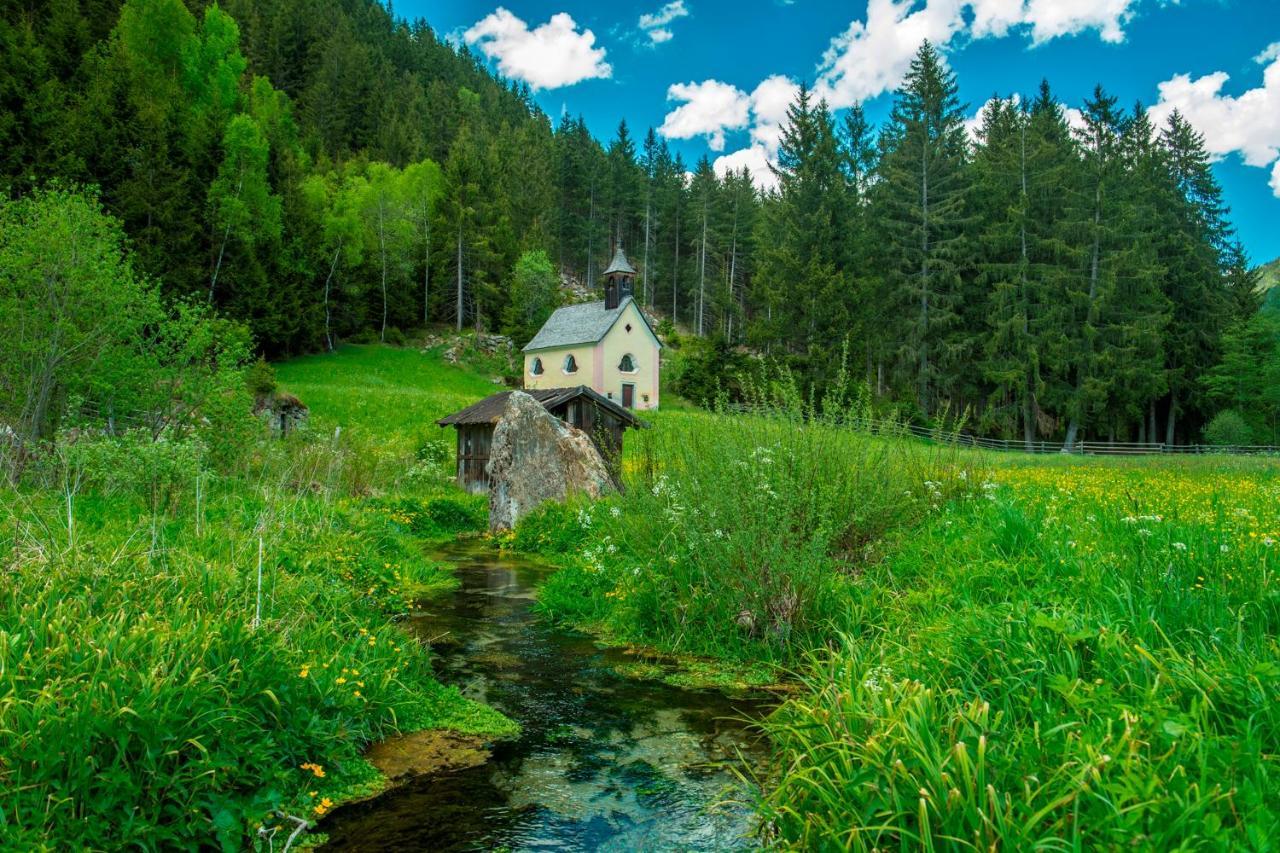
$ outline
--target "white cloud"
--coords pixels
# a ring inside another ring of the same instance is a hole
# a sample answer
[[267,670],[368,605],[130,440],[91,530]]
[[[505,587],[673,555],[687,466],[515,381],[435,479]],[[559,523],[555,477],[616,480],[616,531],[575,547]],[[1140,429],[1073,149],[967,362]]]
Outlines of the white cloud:
[[1159,84],[1159,102],[1149,110],[1153,121],[1162,125],[1175,108],[1205,137],[1206,150],[1217,159],[1236,152],[1251,166],[1272,168],[1270,184],[1276,195],[1280,197],[1280,67],[1280,50],[1264,71],[1262,85],[1235,96],[1224,94],[1222,89],[1230,78],[1226,72],[1217,72],[1193,79],[1188,74],[1180,74]]
[[750,96],[753,124],[750,135],[753,144],[761,145],[769,153],[770,159],[775,155],[786,123],[788,110],[798,95],[799,87],[794,81],[782,75],[773,75],[760,83]]
[[930,0],[917,10],[915,0],[869,0],[866,22],[854,20],[845,32],[833,39],[820,64],[815,94],[828,102],[833,109],[845,108],[896,88],[902,81],[919,46],[927,39],[942,48],[964,28],[963,0]]
[[1078,109],[1064,105],[1062,105],[1063,114],[1068,125],[1073,131],[1083,131],[1086,127],[1086,123],[1083,112]]
[[1280,58],[1276,58],[1265,70],[1262,86],[1247,90],[1237,97],[1222,93],[1223,86],[1230,78],[1226,72],[1217,72],[1193,79],[1188,74],[1180,74],[1158,85],[1160,100],[1150,110],[1153,121],[1163,123],[1174,109],[1178,110],[1205,136],[1206,146],[1210,153],[1218,157],[1238,151],[1249,165],[1264,167],[1280,157]]
[[606,49],[595,47],[595,35],[588,29],[579,30],[573,18],[568,13],[557,13],[546,23],[531,30],[525,22],[504,8],[500,7],[463,33],[466,42],[477,47],[488,57],[497,61],[499,71],[505,76],[526,82],[535,90],[560,88],[588,79],[611,77],[612,67],[605,61]]
[[725,146],[725,131],[744,129],[748,124],[751,99],[746,93],[734,86],[717,80],[706,80],[699,83],[675,84],[669,87],[667,97],[669,101],[683,101],[684,103],[666,115],[659,132],[668,138],[687,139],[697,136],[707,136],[709,147],[714,151],[722,151]]
[[1014,28],[1029,28],[1033,43],[1038,45],[1059,37],[1076,35],[1089,30],[1097,30],[1102,40],[1111,43],[1124,42],[1124,27],[1132,18],[1139,0],[968,0],[973,16],[971,34],[974,38],[1005,37]]
[[[985,122],[986,114],[991,107],[1004,99],[996,97],[992,97],[982,104],[975,113],[964,121],[966,131],[970,140],[976,144],[980,139],[980,132]],[[1020,102],[1020,98],[1016,93],[1013,97],[1015,104]]]
[[718,175],[746,167],[759,186],[771,187],[777,182],[768,164],[775,160],[788,110],[799,90],[797,83],[782,75],[773,75],[763,81],[749,94],[728,84],[712,80],[670,87],[668,98],[686,102],[667,115],[660,131],[669,138],[689,138],[699,135],[707,136],[712,151],[724,151],[726,132],[751,127],[749,146],[716,159],[713,164]]
[[673,0],[660,8],[657,12],[643,14],[639,17],[638,24],[641,31],[649,37],[651,46],[670,41],[673,37],[673,33],[669,27],[672,22],[690,14],[683,0]]
[[1255,62],[1261,65],[1266,65],[1280,57],[1280,40],[1269,45],[1253,59]]
[[717,175],[722,177],[730,171],[739,172],[745,167],[758,188],[773,189],[777,183],[776,177],[770,168],[770,164],[774,159],[762,145],[756,144],[716,159],[713,164],[713,168]]
[[1014,31],[1026,31],[1036,46],[1057,38],[1096,30],[1103,41],[1116,43],[1124,41],[1124,26],[1132,17],[1139,0],[922,0],[870,0],[865,21],[853,20],[844,32],[832,40],[821,62],[815,92],[837,110],[874,97],[899,87],[919,46],[927,39],[943,53],[959,38],[1002,38]]

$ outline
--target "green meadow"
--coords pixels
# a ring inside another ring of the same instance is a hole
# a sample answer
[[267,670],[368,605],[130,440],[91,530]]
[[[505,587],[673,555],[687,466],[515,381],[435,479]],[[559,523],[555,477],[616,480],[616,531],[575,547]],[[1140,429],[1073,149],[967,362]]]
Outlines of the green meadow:
[[[761,724],[775,755],[733,794],[756,804],[761,842],[796,849],[1268,849],[1280,835],[1275,757],[1280,751],[1280,473],[1273,461],[1223,458],[1112,460],[977,454],[947,445],[850,431],[793,403],[745,416],[687,410],[657,412],[626,440],[626,493],[592,504],[549,505],[496,544],[556,562],[537,604],[545,618],[683,657],[696,684],[785,685],[781,707]],[[0,835],[6,847],[38,849],[257,845],[382,784],[360,756],[366,744],[393,733],[440,726],[499,738],[514,725],[433,679],[429,652],[395,624],[414,600],[452,584],[448,569],[423,557],[427,545],[484,528],[484,502],[451,486],[451,438],[434,420],[496,389],[490,379],[417,350],[362,346],[280,364],[277,381],[312,407],[312,429],[285,441],[255,440],[235,467],[217,471],[192,452],[101,442],[46,458],[25,484],[0,490],[0,553],[7,582],[0,599]]]

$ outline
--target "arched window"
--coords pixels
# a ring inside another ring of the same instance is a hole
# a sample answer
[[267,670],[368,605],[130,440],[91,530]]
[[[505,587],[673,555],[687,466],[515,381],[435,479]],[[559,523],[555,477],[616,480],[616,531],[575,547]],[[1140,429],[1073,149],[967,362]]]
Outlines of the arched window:
[[536,376],[544,374],[544,369],[542,361],[540,357],[535,357],[532,362],[530,370],[531,374]]
[[567,374],[572,374],[577,372],[578,366],[575,358],[573,354],[568,354],[565,359],[563,366],[563,372]]
[[631,354],[625,354],[622,358],[619,364],[619,371],[626,373],[633,373],[637,370],[635,362]]

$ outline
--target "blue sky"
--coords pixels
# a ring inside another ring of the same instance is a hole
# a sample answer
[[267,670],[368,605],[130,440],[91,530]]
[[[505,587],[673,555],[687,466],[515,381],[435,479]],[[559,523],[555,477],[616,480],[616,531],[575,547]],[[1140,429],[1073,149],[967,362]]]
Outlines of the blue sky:
[[1159,117],[1177,107],[1204,133],[1241,237],[1256,263],[1280,256],[1280,4],[1275,0],[855,0],[838,3],[811,0],[658,0],[607,2],[576,0],[401,0],[393,6],[398,17],[424,17],[440,33],[471,44],[497,70],[531,84],[542,107],[555,118],[564,111],[585,116],[595,135],[607,140],[624,117],[638,138],[652,125],[691,163],[705,153],[722,168],[745,165],[763,177],[775,147],[781,116],[797,82],[807,81],[839,108],[861,100],[874,121],[884,118],[906,63],[923,37],[940,46],[959,78],[961,95],[974,115],[992,94],[1032,93],[1044,77],[1067,108],[1077,107],[1099,82],[1128,105],[1141,99]]

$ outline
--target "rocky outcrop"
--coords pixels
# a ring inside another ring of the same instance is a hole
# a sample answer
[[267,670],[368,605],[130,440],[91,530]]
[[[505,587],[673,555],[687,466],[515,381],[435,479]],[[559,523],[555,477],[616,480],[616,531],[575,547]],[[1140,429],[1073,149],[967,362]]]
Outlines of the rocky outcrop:
[[307,426],[309,419],[309,409],[301,400],[294,395],[282,392],[275,392],[259,397],[255,402],[254,413],[268,425],[274,437],[282,437]]
[[596,498],[612,489],[609,472],[599,452],[587,434],[570,426],[551,414],[530,395],[516,390],[509,395],[504,412],[494,431],[487,471],[490,479],[490,530],[496,532],[512,529],[520,518],[547,500],[563,500],[574,493]]

